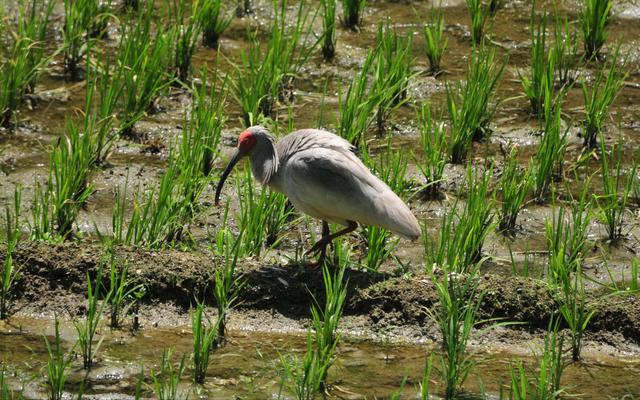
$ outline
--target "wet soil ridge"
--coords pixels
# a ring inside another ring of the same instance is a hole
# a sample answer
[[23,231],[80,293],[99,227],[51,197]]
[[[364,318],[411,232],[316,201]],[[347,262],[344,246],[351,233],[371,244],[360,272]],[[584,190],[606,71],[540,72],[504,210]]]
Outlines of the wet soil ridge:
[[[38,242],[24,242],[18,248],[15,255],[16,262],[22,266],[23,277],[17,289],[14,307],[37,306],[43,311],[62,311],[73,315],[81,312],[86,288],[86,274],[96,277],[103,249],[100,245],[67,243],[54,245]],[[197,296],[213,304],[214,273],[217,263],[211,254],[199,252],[182,252],[174,250],[153,251],[122,247],[116,249],[118,260],[127,263],[132,274],[146,289],[146,303],[171,302],[187,310]],[[372,274],[349,269],[344,276],[350,281],[345,315],[367,315],[372,326],[399,325],[423,326],[431,324],[426,311],[437,303],[436,290],[429,277],[421,273],[408,277],[396,277],[386,274]],[[299,266],[284,267],[247,261],[242,263],[239,271],[246,283],[239,295],[239,306],[244,309],[273,310],[288,317],[306,319],[313,296],[322,303],[323,283],[321,271]],[[512,329],[546,329],[550,318],[556,307],[545,283],[531,278],[482,275],[479,292],[484,293],[480,318],[497,318],[520,323]],[[591,299],[588,305],[595,305],[596,311],[587,329],[592,332],[615,332],[636,343],[640,343],[640,302],[636,295],[609,297],[603,300]]]

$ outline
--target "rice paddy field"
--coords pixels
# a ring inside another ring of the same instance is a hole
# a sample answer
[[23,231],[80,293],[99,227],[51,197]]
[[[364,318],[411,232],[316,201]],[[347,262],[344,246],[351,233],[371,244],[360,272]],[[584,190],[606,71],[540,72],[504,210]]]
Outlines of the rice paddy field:
[[[0,3],[0,373],[0,399],[513,399],[640,399],[640,297],[637,247],[640,239],[640,5],[631,0],[538,1],[306,0],[5,0]],[[215,205],[216,186],[242,131],[260,124],[278,138],[296,129],[321,128],[340,135],[354,145],[365,165],[407,203],[423,229],[420,239],[409,242],[382,228],[365,226],[334,241],[324,263],[307,251],[321,236],[321,223],[295,210],[285,197],[253,181],[248,160],[235,168]]]

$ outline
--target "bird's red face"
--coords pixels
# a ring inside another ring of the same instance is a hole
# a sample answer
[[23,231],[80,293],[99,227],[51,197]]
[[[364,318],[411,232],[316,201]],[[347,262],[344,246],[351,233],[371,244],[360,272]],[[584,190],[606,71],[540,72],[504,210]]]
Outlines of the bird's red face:
[[248,153],[255,145],[257,141],[256,137],[247,129],[240,134],[238,142],[238,149],[244,154]]

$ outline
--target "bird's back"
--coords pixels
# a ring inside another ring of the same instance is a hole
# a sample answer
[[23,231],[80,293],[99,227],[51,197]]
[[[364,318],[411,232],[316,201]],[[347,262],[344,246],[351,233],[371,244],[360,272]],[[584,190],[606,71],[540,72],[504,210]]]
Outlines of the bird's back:
[[420,234],[420,227],[415,217],[403,201],[383,182],[374,175],[369,170],[354,153],[355,148],[343,138],[323,130],[307,129],[293,132],[279,140],[276,146],[280,165],[276,174],[269,183],[273,188],[286,194],[297,209],[311,216],[347,226],[347,221],[355,221],[365,225],[380,226],[409,239],[417,239]]

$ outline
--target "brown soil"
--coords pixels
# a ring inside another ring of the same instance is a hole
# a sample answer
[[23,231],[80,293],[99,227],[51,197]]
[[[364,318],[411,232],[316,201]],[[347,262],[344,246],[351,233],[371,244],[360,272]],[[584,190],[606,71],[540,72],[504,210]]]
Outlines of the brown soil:
[[[87,273],[94,278],[100,265],[102,249],[101,245],[67,243],[55,245],[33,242],[23,242],[14,254],[22,273],[14,301],[14,312],[30,315],[55,312],[74,316],[83,312]],[[401,277],[348,270],[349,290],[345,316],[352,321],[349,325],[355,330],[378,332],[390,327],[401,330],[418,341],[437,336],[426,312],[438,302],[435,288],[428,276],[421,273]],[[169,250],[146,250],[121,247],[116,250],[119,260],[129,266],[129,272],[147,288],[143,306],[156,311],[147,313],[155,324],[174,324],[188,315],[188,308],[195,298],[204,298],[211,304],[215,259],[210,253]],[[309,307],[314,297],[322,302],[323,285],[321,272],[302,265],[296,266],[264,265],[248,258],[242,262],[239,271],[246,283],[240,294],[238,309],[243,316],[239,327],[251,330],[287,330],[287,324],[281,325],[282,319],[299,321],[298,327],[304,325],[309,315]],[[483,275],[479,291],[485,293],[481,308],[481,318],[495,318],[522,323],[511,327],[511,333],[502,333],[513,338],[546,327],[555,307],[543,281],[526,278]],[[640,344],[640,303],[635,295],[609,297],[601,301],[590,300],[596,311],[588,328],[591,338],[598,342]]]

